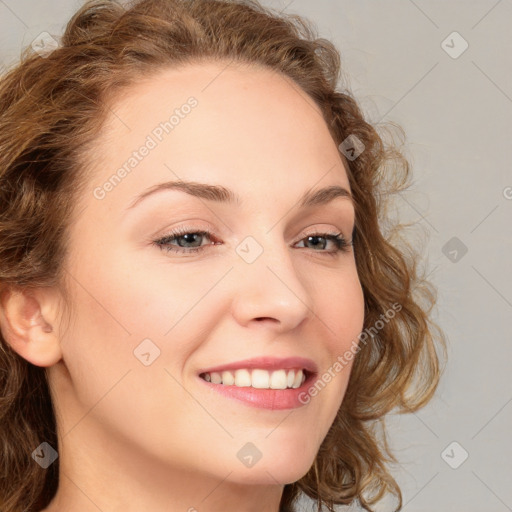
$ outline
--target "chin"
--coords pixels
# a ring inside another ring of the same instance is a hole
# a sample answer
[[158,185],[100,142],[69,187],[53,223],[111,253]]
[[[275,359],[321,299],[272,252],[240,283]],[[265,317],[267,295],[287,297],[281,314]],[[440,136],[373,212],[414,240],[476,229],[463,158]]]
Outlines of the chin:
[[275,485],[278,483],[282,485],[290,484],[299,480],[308,472],[314,461],[314,458],[299,458],[296,457],[287,459],[279,457],[278,453],[264,462],[262,458],[251,467],[246,468],[240,467],[230,475],[230,480],[239,483],[254,485]]

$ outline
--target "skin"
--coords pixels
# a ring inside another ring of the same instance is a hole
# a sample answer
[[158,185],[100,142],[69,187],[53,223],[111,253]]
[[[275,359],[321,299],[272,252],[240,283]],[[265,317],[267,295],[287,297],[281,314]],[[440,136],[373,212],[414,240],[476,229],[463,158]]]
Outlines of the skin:
[[[339,198],[326,205],[300,210],[296,204],[305,191],[331,185],[350,186],[342,158],[315,103],[295,83],[269,70],[220,62],[208,62],[160,72],[119,95],[91,157],[90,190],[76,207],[69,235],[70,252],[65,266],[73,307],[73,321],[63,330],[59,315],[62,298],[56,289],[41,289],[29,294],[12,293],[4,302],[1,317],[3,333],[18,353],[36,365],[46,367],[58,416],[60,480],[57,495],[45,512],[70,510],[91,511],[277,511],[284,485],[298,480],[308,471],[342,401],[352,365],[345,366],[305,407],[265,411],[205,390],[196,373],[202,368],[263,355],[276,357],[299,356],[314,359],[322,374],[345,352],[363,329],[364,303],[352,248],[333,257],[334,242],[307,243],[310,235],[341,232],[350,240],[354,224],[354,207],[348,198]],[[102,200],[94,198],[93,189],[105,183],[160,122],[164,120],[191,95],[199,104]],[[152,195],[131,210],[125,210],[138,194],[155,184],[178,179],[222,185],[242,196],[242,205],[214,203],[174,189]],[[187,254],[166,252],[152,243],[176,227],[208,230],[218,245],[203,236],[203,252]],[[235,248],[249,235],[263,248],[263,253],[250,265],[239,256]],[[132,351],[147,337],[160,348],[160,356],[146,367]],[[249,441],[263,454],[253,467],[245,467],[236,454]]]

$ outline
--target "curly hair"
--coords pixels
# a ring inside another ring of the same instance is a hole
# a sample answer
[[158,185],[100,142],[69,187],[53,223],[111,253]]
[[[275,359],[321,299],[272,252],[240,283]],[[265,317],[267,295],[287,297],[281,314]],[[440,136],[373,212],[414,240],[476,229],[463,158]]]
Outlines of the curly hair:
[[[87,1],[70,20],[55,50],[43,56],[29,46],[23,51],[20,62],[0,77],[0,291],[13,287],[27,289],[44,286],[64,286],[62,263],[68,250],[66,235],[72,210],[83,193],[95,140],[109,113],[109,101],[123,89],[164,68],[209,60],[228,60],[264,66],[285,75],[308,94],[320,108],[335,143],[339,146],[351,135],[365,148],[356,159],[343,157],[357,211],[353,238],[357,269],[364,295],[364,329],[383,324],[357,350],[344,400],[310,470],[299,481],[284,486],[279,511],[292,511],[301,493],[333,512],[335,504],[349,504],[357,499],[365,511],[389,492],[398,498],[398,510],[402,509],[402,493],[385,465],[397,461],[387,443],[383,417],[395,408],[400,414],[420,409],[433,397],[442,373],[439,347],[446,353],[446,336],[430,316],[436,301],[436,288],[418,271],[419,251],[401,235],[404,224],[391,225],[387,206],[393,195],[409,186],[410,165],[396,142],[388,140],[367,121],[348,87],[341,88],[340,54],[331,42],[318,36],[311,21],[262,6],[255,0],[144,0],[125,5],[106,0]],[[33,365],[18,355],[0,334],[0,509],[5,512],[43,509],[57,492],[59,473],[58,463],[44,470],[32,460],[31,453],[43,440],[57,447],[56,419],[45,369]],[[381,320],[393,304],[401,305],[386,322]],[[382,427],[382,439],[374,427]]]

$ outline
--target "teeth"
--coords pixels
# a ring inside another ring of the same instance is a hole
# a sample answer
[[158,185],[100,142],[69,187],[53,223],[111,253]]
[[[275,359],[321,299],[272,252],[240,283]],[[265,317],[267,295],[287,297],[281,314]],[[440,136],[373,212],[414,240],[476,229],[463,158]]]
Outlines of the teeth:
[[286,389],[287,385],[287,375],[285,371],[286,370],[277,370],[272,373],[270,380],[270,388],[273,389]]
[[205,380],[214,384],[230,385],[234,385],[238,387],[251,387],[261,389],[282,389],[291,388],[296,389],[304,383],[306,377],[302,369],[293,369],[289,370],[281,369],[270,372],[263,369],[239,369],[233,372],[229,371],[206,373],[202,376]]
[[252,387],[256,388],[267,389],[270,387],[270,379],[269,372],[265,370],[259,369],[253,369],[251,376],[251,383]]
[[[216,372],[212,372],[210,375],[211,379],[211,382],[215,384],[221,384],[222,382],[222,378],[221,374]],[[205,379],[206,377],[209,374],[205,374]]]
[[229,371],[223,371],[222,374],[222,383],[225,385],[232,385],[235,383],[235,379],[233,373]]
[[303,375],[302,376],[302,372],[298,372],[295,376],[294,381],[292,386],[293,388],[297,388],[303,383],[305,379],[302,379]]
[[241,387],[250,387],[251,385],[251,376],[248,370],[242,369],[240,370],[236,370],[235,373],[235,378],[234,382],[236,386]]
[[295,372],[294,370],[290,370],[288,373],[287,380],[287,387],[292,387],[295,379]]

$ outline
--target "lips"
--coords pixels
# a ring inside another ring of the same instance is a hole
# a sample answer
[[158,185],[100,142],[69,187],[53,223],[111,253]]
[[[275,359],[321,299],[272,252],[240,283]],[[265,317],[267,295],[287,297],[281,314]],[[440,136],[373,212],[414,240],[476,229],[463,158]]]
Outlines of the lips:
[[301,357],[294,357],[276,358],[265,356],[254,358],[218,365],[211,367],[200,369],[197,374],[211,373],[214,372],[220,373],[225,370],[229,370],[232,371],[240,369],[254,369],[277,370],[282,369],[287,370],[299,368],[305,370],[309,373],[315,374],[318,372],[318,368],[315,362],[310,359]]
[[[208,392],[220,395],[251,407],[273,411],[300,408],[308,404],[310,400],[310,388],[314,379],[314,374],[308,372],[297,388],[295,382],[293,387],[286,387],[282,389],[262,389],[251,386],[240,387],[234,383],[222,384],[211,382],[200,377],[198,379],[201,384]],[[220,375],[218,372],[212,372],[211,376]],[[222,373],[223,376],[231,371],[227,370]],[[275,370],[279,373],[284,372],[284,370]],[[201,375],[210,375],[207,373]],[[303,373],[302,369],[299,374]]]
[[[310,359],[299,357],[276,358],[264,356],[200,369],[198,373],[199,380],[210,392],[219,394],[252,407],[274,411],[304,407],[309,402],[308,395],[308,389],[318,373],[318,366]],[[241,383],[242,387],[235,384],[232,374],[236,374],[235,381],[241,372],[246,377],[251,373],[252,386],[246,381]],[[272,374],[270,384],[262,381],[263,374]],[[254,381],[253,374],[259,370],[261,375]],[[289,379],[286,384],[282,376],[286,371]],[[294,381],[291,387],[286,385],[291,383],[291,373],[295,376]],[[229,382],[222,382],[226,377]],[[273,379],[276,373],[277,379]],[[297,378],[302,375],[302,379]]]

